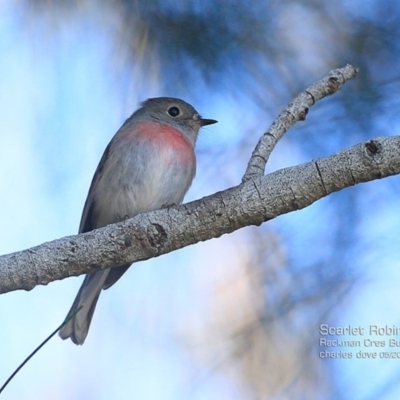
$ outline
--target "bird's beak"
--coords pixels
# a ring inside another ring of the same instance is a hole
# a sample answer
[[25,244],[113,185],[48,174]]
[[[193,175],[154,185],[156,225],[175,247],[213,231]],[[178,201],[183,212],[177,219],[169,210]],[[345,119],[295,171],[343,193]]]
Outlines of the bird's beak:
[[218,122],[217,120],[201,118],[199,120],[201,126],[204,126],[214,124]]

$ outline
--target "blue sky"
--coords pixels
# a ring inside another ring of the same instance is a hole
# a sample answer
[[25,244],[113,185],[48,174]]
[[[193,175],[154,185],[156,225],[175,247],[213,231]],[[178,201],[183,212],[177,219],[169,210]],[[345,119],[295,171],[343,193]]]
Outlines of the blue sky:
[[[162,94],[149,85],[144,97],[126,96],[125,79],[118,80],[112,65],[105,64],[105,55],[113,49],[99,29],[88,30],[87,21],[72,20],[70,24],[62,26],[55,37],[47,37],[46,20],[22,30],[18,7],[4,7],[0,19],[0,49],[2,53],[0,68],[0,96],[2,144],[0,151],[2,207],[1,217],[4,228],[0,242],[0,252],[4,254],[28,248],[56,238],[76,233],[90,181],[105,146],[122,123],[144,98]],[[201,286],[201,270],[205,255],[192,248],[135,266],[117,291],[105,292],[99,305],[105,313],[98,315],[91,328],[91,338],[81,348],[55,338],[21,372],[5,393],[6,398],[98,398],[130,398],[133,392],[142,399],[159,399],[231,397],[236,389],[223,374],[207,382],[198,393],[192,394],[191,384],[197,367],[183,351],[174,335],[181,319],[201,312],[201,299],[204,294],[191,295],[191,303],[185,300],[196,286]],[[0,380],[4,380],[19,364],[64,318],[83,278],[73,278],[28,292],[15,292],[2,297],[0,312],[2,322]],[[219,254],[215,246],[208,246],[207,257]],[[199,184],[187,197],[193,199],[199,196]],[[194,257],[199,263],[197,268],[185,268]],[[206,117],[212,111],[201,105],[196,106]]]
[[[0,164],[1,222],[0,253],[4,254],[28,248],[57,238],[76,233],[90,181],[104,148],[117,129],[144,98],[178,93],[160,93],[156,78],[146,85],[139,79],[126,89],[128,65],[116,66],[112,57],[113,45],[96,17],[90,21],[71,18],[68,23],[61,23],[54,36],[49,37],[46,17],[30,21],[32,26],[21,26],[26,20],[16,5],[0,5]],[[246,398],[246,391],[235,378],[235,374],[222,370],[207,372],[209,355],[202,336],[197,337],[199,349],[185,349],[182,344],[194,328],[208,323],[215,288],[229,284],[234,270],[240,275],[240,257],[246,257],[246,230],[185,249],[178,252],[135,265],[115,287],[102,294],[87,342],[79,348],[56,337],[44,347],[19,374],[5,391],[5,398],[77,399],[81,398],[120,399],[136,398],[141,399],[225,399]],[[374,212],[360,222],[361,238],[372,245],[354,262],[365,268],[360,287],[336,312],[336,318],[345,325],[400,324],[399,299],[398,249],[395,233],[398,229],[397,202],[376,204]],[[27,292],[14,292],[1,296],[0,308],[1,338],[0,384],[20,363],[64,319],[83,278],[72,278]],[[246,165],[239,163],[220,174],[224,179],[218,180],[208,168],[207,150],[211,148],[235,152],[237,120],[246,121],[251,127],[254,114],[246,115],[233,98],[226,102],[220,94],[211,94],[201,102],[198,97],[186,98],[206,117],[218,119],[219,124],[206,129],[199,141],[198,175],[186,199],[195,199],[238,183]],[[334,362],[334,369],[346,398],[367,398],[372,389],[384,384],[387,378],[398,371],[399,363],[395,361]],[[328,203],[324,200],[309,209],[284,216],[273,226],[293,244],[292,257],[308,257],[298,229],[312,219],[315,241],[330,219]],[[271,158],[272,169],[305,161],[301,150],[286,142],[277,149],[279,155]],[[383,186],[376,182],[357,190],[381,191]],[[387,399],[398,398],[397,392],[387,394]],[[110,16],[111,24],[117,23],[119,16]]]

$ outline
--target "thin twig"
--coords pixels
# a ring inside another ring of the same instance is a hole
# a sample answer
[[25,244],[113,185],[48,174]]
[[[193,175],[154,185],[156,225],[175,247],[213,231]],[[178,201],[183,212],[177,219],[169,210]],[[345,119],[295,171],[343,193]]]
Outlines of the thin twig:
[[3,385],[0,389],[0,395],[6,387],[11,381],[15,376],[24,366],[45,344],[66,324],[83,308],[83,304],[73,313],[54,331],[28,356],[18,367],[11,375]]
[[305,120],[309,107],[313,106],[317,101],[336,92],[349,80],[355,78],[359,70],[349,64],[342,68],[332,70],[328,76],[314,83],[296,97],[276,119],[272,124],[270,128],[261,138],[257,144],[248,163],[246,171],[242,179],[242,183],[264,174],[266,164],[273,149],[289,128],[299,121]]

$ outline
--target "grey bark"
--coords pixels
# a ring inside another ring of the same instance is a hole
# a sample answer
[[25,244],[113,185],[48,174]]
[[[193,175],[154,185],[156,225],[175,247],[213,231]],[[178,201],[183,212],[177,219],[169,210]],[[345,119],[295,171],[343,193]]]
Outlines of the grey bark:
[[260,140],[249,162],[246,172],[240,185],[187,204],[142,214],[124,222],[79,235],[62,238],[22,251],[0,257],[0,294],[19,289],[30,290],[39,284],[44,285],[50,282],[124,264],[156,257],[198,242],[208,240],[250,225],[259,225],[280,215],[307,207],[314,202],[332,193],[356,184],[382,178],[400,173],[400,136],[376,138],[339,152],[331,156],[274,172],[264,176],[265,165],[274,146],[291,125],[305,117],[309,107],[318,100],[338,90],[342,84],[356,75],[357,70],[350,66],[331,72],[329,76],[317,82],[296,98],[272,125],[270,129]]

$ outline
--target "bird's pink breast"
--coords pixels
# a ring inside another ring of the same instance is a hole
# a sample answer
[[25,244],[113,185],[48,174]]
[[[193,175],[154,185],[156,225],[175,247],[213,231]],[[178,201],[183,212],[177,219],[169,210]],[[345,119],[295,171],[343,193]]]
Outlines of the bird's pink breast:
[[160,161],[169,162],[173,162],[180,161],[188,164],[195,163],[195,156],[193,147],[189,140],[179,131],[171,126],[154,122],[140,122],[136,127],[134,135],[128,133],[125,139],[129,141],[133,139],[132,135],[144,143],[150,144],[155,147],[162,158]]

